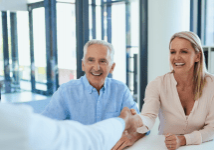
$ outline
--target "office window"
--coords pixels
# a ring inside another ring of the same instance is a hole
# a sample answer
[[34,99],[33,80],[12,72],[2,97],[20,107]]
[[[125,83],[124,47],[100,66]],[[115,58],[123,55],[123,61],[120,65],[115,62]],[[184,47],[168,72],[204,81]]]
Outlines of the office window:
[[101,0],[89,0],[89,37],[90,41],[92,39],[96,39],[100,40],[102,39],[101,34],[102,29],[101,28]]
[[17,12],[17,34],[18,42],[19,64],[19,73],[20,83],[20,87],[22,90],[26,90],[30,91],[31,89],[31,81],[30,83],[31,77],[31,71],[30,52],[30,48],[29,29],[29,21],[28,12],[26,11],[21,11]]
[[46,82],[47,84],[46,67],[46,60],[46,40],[45,21],[45,11],[44,7],[39,8],[33,9],[33,26],[34,52],[35,73],[36,89],[38,89],[46,91],[47,89]]
[[[214,74],[214,1],[212,0],[206,0],[202,1],[202,14],[201,12],[202,19],[201,23],[202,27],[201,31],[202,35],[201,40],[202,38],[202,43],[204,51],[204,53],[206,65],[207,68],[209,73]],[[198,13],[199,15],[199,12]]]
[[57,30],[58,58],[59,81],[59,86],[63,83],[67,82],[72,79],[76,79],[76,65],[77,67],[76,58],[76,28],[75,7],[75,3],[57,3]]
[[214,1],[212,0],[206,0],[204,6],[205,10],[204,13],[205,22],[201,22],[204,23],[204,42],[203,40],[204,45],[209,46],[213,46],[214,44]]
[[0,79],[3,80],[4,80],[4,69],[3,54],[3,38],[2,35],[3,37],[2,32],[2,18],[1,17],[2,15],[0,11]]

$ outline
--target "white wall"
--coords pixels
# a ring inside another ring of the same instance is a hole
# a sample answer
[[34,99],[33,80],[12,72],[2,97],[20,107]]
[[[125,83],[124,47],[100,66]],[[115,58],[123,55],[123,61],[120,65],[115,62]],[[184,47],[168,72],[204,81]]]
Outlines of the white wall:
[[[6,10],[11,11],[27,11],[27,4],[32,3],[43,1],[44,0],[0,0],[0,11],[8,11]],[[74,0],[59,0],[57,1],[68,2],[74,2]]]
[[0,11],[8,11],[6,10],[15,11],[26,11],[27,9],[27,0],[0,0]]
[[158,76],[162,75],[170,71],[169,68],[169,41],[172,35],[177,32],[187,30],[189,31],[190,21],[190,0],[149,0],[148,3],[148,82],[152,81],[153,80]]

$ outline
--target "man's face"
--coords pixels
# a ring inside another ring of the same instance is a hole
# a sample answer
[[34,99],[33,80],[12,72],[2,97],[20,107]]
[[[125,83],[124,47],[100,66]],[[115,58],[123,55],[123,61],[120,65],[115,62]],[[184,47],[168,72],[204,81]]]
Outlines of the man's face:
[[93,44],[88,47],[87,52],[83,61],[82,62],[82,70],[85,71],[86,76],[89,82],[93,87],[98,88],[100,89],[103,85],[108,74],[113,72],[115,64],[115,63],[111,65],[111,60],[109,50],[105,46],[98,44]]

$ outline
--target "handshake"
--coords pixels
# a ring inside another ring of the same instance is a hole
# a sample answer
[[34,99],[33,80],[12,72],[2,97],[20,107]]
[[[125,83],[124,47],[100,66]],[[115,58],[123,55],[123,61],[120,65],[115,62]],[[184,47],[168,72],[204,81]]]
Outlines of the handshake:
[[128,107],[124,107],[122,111],[121,112],[119,117],[123,119],[125,122],[125,126],[126,124],[125,130],[129,132],[129,133],[132,132],[136,132],[137,128],[143,125],[141,119],[137,114],[136,116],[136,111],[133,109],[129,109]]
[[121,138],[112,149],[113,150],[121,150],[125,148],[126,147],[133,145],[138,139],[142,138],[145,134],[143,134],[137,133],[137,128],[143,126],[142,120],[141,119],[139,115],[137,115],[135,110],[134,109],[130,109],[126,107],[125,106],[118,117],[122,118],[125,122],[125,129]]

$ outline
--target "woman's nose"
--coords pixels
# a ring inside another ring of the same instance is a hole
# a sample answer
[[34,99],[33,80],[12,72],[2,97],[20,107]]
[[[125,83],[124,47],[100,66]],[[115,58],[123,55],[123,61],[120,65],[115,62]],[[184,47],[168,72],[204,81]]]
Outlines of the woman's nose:
[[181,57],[179,53],[178,52],[175,56],[175,60],[179,60]]

